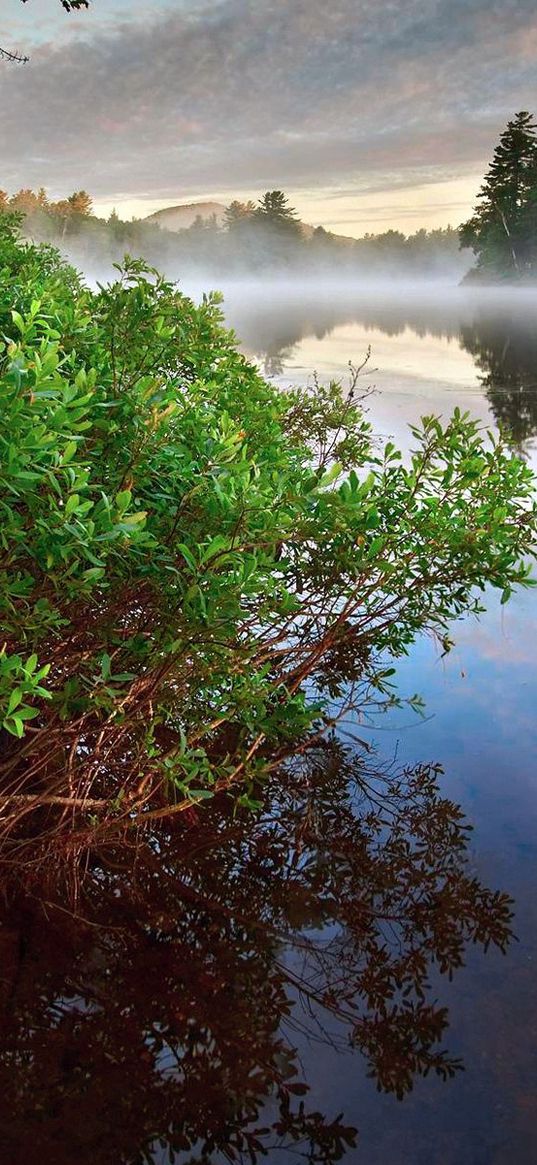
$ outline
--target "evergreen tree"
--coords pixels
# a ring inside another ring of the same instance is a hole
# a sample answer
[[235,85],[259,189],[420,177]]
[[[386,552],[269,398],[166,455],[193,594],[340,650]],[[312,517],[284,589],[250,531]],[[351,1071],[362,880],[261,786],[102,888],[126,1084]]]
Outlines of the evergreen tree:
[[283,230],[295,235],[300,235],[301,227],[297,217],[295,209],[291,207],[285,194],[279,190],[267,191],[259,201],[256,217],[262,222],[267,223],[279,230]]
[[234,199],[226,209],[224,216],[224,224],[228,231],[234,231],[242,228],[244,224],[250,222],[256,210],[254,202],[250,200],[245,203]]
[[461,246],[472,248],[478,257],[477,270],[495,277],[522,277],[536,272],[537,232],[537,130],[532,114],[522,110],[507,126],[501,137],[478,197],[479,203],[471,219],[462,226],[460,232]]

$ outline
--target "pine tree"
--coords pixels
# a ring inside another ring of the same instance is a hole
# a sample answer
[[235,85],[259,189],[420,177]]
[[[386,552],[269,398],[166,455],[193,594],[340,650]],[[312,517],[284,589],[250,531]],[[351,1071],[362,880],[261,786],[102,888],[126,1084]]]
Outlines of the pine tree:
[[479,203],[472,218],[460,227],[461,246],[472,248],[478,257],[477,270],[495,277],[522,277],[534,273],[537,247],[537,127],[530,112],[522,111],[507,126],[501,137],[478,197]]
[[289,200],[282,190],[267,190],[266,194],[261,198],[255,214],[260,223],[266,223],[272,227],[276,227],[278,231],[283,231],[297,236],[302,234],[302,228],[297,218],[296,210],[289,204]]
[[241,230],[245,224],[250,223],[256,210],[254,202],[250,200],[244,203],[235,199],[226,209],[224,217],[224,225],[228,231],[232,231]]

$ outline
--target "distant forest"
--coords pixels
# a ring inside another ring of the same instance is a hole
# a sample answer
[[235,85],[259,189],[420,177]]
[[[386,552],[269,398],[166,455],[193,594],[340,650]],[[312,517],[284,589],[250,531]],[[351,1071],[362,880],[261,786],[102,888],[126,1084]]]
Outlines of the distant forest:
[[142,258],[172,277],[195,273],[226,279],[254,274],[291,275],[317,271],[332,273],[339,278],[460,278],[469,270],[470,258],[461,252],[458,229],[419,230],[410,236],[394,230],[353,239],[301,223],[283,191],[268,191],[257,203],[232,201],[222,220],[198,217],[189,228],[171,232],[153,221],[138,219],[123,222],[114,211],[107,220],[94,215],[91,195],[80,190],[59,201],[50,200],[45,190],[22,189],[12,195],[0,190],[0,212],[21,214],[23,233],[35,241],[56,244],[87,274],[99,277],[126,254]]

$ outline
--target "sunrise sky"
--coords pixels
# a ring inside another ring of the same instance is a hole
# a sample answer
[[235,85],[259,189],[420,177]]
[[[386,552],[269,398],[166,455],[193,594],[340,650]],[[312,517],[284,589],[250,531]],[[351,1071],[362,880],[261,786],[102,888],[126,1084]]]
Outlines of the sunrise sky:
[[284,188],[303,219],[351,236],[395,227],[408,233],[422,226],[456,225],[468,215],[490,154],[506,120],[521,108],[537,111],[537,6],[534,0],[213,0],[93,0],[89,13],[63,14],[58,0],[1,0],[0,45],[31,54],[29,65],[0,64],[0,118],[1,187],[11,192],[22,186],[45,186],[54,199],[81,187],[94,195],[96,212],[107,214],[115,206],[122,217],[142,216],[166,205],[209,198],[228,203],[233,198],[257,197],[265,188]]

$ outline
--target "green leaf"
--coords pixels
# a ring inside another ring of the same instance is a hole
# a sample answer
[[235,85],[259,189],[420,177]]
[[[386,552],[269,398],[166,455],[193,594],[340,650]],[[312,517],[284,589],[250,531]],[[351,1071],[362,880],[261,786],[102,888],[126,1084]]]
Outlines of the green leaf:
[[217,534],[212,540],[202,553],[200,561],[202,565],[206,563],[217,554],[229,547],[229,540],[225,535]]
[[177,543],[177,549],[181,554],[193,572],[197,572],[198,567],[195,559],[191,551],[186,544],[182,543]]
[[320,488],[325,488],[334,482],[340,475],[342,471],[342,466],[340,462],[336,462],[323,474],[318,483]]
[[19,688],[17,688],[12,690],[7,707],[6,714],[8,716],[19,706],[22,701],[23,697],[23,691]]
[[124,524],[128,525],[135,525],[144,522],[147,516],[147,511],[139,511],[129,515],[124,516],[122,520]]
[[15,310],[11,310],[11,315],[12,319],[20,333],[24,335],[26,328],[23,318],[19,312]]
[[63,452],[60,463],[63,466],[67,464],[74,456],[76,452],[78,447],[76,441],[70,441],[66,446]]
[[132,493],[130,489],[126,489],[119,492],[116,496],[115,500],[118,511],[123,514],[130,504],[132,499]]
[[13,716],[3,722],[3,727],[12,735],[20,739],[24,733],[24,723],[18,716]]
[[27,676],[33,675],[36,669],[38,661],[38,657],[36,652],[29,657],[24,666],[24,670]]
[[70,517],[77,509],[80,501],[80,496],[76,493],[70,495],[67,501],[64,511],[64,515],[66,519]]

